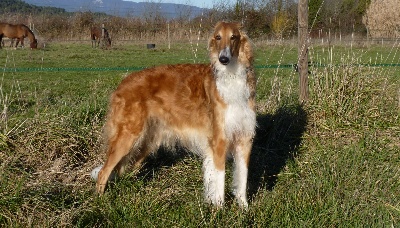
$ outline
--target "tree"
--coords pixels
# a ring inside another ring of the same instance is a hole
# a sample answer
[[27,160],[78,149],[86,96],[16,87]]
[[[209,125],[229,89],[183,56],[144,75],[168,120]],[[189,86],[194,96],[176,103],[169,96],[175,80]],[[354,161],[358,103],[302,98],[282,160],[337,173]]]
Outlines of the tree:
[[29,4],[21,0],[1,0],[0,3],[0,12],[1,14],[8,13],[28,13],[33,14],[38,13],[59,14],[61,14],[66,13],[65,9],[53,7],[42,7]]
[[269,25],[270,29],[274,36],[280,39],[287,35],[292,35],[295,33],[297,17],[297,4],[292,0],[272,0],[267,2],[265,6],[262,9]]
[[321,16],[321,10],[323,6],[323,0],[309,0],[308,7],[309,23],[309,27],[312,28],[311,26],[321,24],[322,21]]
[[75,14],[74,19],[74,27],[79,31],[85,31],[94,24],[94,17],[92,12],[88,11],[89,12],[79,12]]
[[363,22],[369,31],[369,35],[374,38],[387,37],[395,38],[400,38],[400,5],[398,0],[372,0],[363,18]]
[[274,34],[276,38],[281,39],[283,38],[284,33],[287,29],[292,27],[293,23],[288,14],[284,11],[280,11],[275,14],[274,19],[271,25],[271,29]]

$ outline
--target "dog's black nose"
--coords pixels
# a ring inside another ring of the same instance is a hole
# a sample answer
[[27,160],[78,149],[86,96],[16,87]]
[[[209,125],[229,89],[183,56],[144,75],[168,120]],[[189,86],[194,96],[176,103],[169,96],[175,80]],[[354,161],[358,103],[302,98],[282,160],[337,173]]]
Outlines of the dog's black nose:
[[224,64],[222,65],[227,65],[229,62],[230,61],[228,57],[224,56],[221,56],[219,59],[220,63]]

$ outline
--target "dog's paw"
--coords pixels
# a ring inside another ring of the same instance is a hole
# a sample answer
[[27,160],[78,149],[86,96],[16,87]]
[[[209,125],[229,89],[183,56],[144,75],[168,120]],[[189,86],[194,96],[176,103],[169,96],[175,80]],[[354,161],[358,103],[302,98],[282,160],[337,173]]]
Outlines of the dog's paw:
[[243,210],[248,210],[248,203],[246,199],[247,198],[239,198],[238,197],[237,202],[240,208],[245,209]]
[[99,173],[102,167],[103,166],[99,166],[95,168],[91,171],[91,178],[95,181],[97,181]]
[[[91,178],[96,182],[98,178],[99,173],[103,166],[101,166],[103,165],[99,166],[95,168],[91,171]],[[116,173],[113,171],[112,171],[108,179],[108,181],[114,181],[116,178]]]

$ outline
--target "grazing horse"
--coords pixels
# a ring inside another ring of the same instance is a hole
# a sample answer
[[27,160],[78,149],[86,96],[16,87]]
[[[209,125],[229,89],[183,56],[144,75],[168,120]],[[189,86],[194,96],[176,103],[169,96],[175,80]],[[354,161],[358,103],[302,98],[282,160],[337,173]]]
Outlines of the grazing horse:
[[[12,47],[14,43],[14,39],[8,39],[10,40],[10,44],[9,47]],[[5,43],[3,39],[1,42],[1,43],[3,47],[5,47]]]
[[17,47],[19,42],[21,42],[21,46],[24,46],[24,37],[28,37],[30,41],[30,48],[37,48],[37,40],[34,35],[32,31],[25,25],[21,24],[16,24],[16,25],[5,23],[0,23],[0,43],[2,43],[2,39],[3,37],[7,37],[11,39],[11,40],[16,39],[16,42],[15,47]]
[[99,45],[101,40],[103,40],[106,44],[107,47],[110,47],[111,45],[111,39],[107,30],[108,29],[96,27],[92,27],[91,29],[91,33],[92,47],[96,47],[96,42],[98,47]]

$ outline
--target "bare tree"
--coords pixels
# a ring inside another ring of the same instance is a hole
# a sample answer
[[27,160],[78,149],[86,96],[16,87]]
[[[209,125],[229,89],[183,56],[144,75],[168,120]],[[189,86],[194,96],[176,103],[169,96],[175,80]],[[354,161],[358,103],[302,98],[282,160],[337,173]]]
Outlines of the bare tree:
[[150,0],[146,2],[144,11],[143,16],[142,16],[144,20],[148,30],[152,37],[156,37],[157,32],[158,33],[164,29],[165,31],[166,23],[166,18],[162,15],[160,3],[162,2],[159,0],[157,2]]
[[297,12],[294,11],[296,7],[294,1],[290,0],[275,0],[273,1],[269,1],[266,6],[267,11],[264,13],[267,15],[272,15],[272,19],[269,23],[271,30],[273,34],[276,38],[281,39],[286,35],[293,35],[292,30],[297,26],[296,23]]

